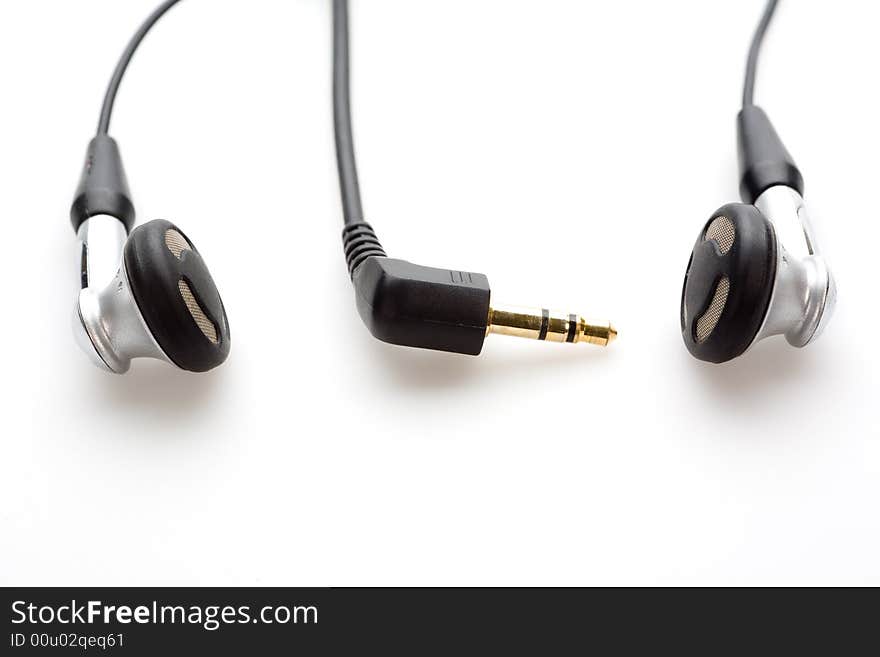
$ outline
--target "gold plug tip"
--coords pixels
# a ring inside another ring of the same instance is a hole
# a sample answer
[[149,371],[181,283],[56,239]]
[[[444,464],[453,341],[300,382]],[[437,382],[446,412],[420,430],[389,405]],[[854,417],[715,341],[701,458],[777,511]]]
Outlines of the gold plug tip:
[[493,333],[546,341],[573,343],[584,342],[600,346],[607,346],[617,338],[617,331],[610,322],[604,321],[592,322],[584,319],[578,315],[552,312],[548,309],[507,307],[499,307],[491,308],[489,312],[487,333]]
[[610,321],[600,322],[588,321],[581,319],[579,325],[583,327],[582,340],[600,346],[607,346],[617,339],[618,333]]

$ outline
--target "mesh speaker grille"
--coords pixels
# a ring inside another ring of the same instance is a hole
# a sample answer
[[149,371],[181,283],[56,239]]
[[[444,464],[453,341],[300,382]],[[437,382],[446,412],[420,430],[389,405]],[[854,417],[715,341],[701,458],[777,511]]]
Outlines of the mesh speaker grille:
[[719,245],[722,255],[727,254],[733,246],[735,238],[735,226],[731,220],[723,216],[719,216],[714,219],[707,228],[705,235],[705,240],[714,240]]
[[178,285],[180,293],[188,310],[199,329],[212,344],[219,344],[216,327],[211,320],[207,317],[195,298],[188,284],[184,280],[179,280]]
[[717,284],[713,297],[708,309],[698,320],[696,326],[696,338],[698,342],[703,342],[709,337],[716,327],[726,304],[730,288],[729,279],[724,276]]
[[176,258],[180,259],[182,252],[186,250],[191,250],[191,246],[181,234],[177,231],[169,228],[165,233],[165,243],[167,247]]

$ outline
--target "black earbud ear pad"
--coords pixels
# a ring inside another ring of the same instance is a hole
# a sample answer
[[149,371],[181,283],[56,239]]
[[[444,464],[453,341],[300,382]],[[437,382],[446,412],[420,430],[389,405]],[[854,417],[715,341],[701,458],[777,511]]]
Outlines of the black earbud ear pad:
[[205,263],[189,238],[173,224],[164,220],[154,220],[138,227],[129,235],[124,252],[124,261],[131,290],[145,323],[158,344],[175,365],[183,369],[198,372],[210,370],[224,362],[230,350],[230,335],[227,318],[221,298]]
[[681,306],[681,325],[683,338],[689,352],[700,360],[717,363],[728,361],[740,355],[751,345],[763,324],[772,295],[777,265],[777,243],[774,228],[755,206],[735,203],[721,207],[704,226],[693,249],[684,282]]

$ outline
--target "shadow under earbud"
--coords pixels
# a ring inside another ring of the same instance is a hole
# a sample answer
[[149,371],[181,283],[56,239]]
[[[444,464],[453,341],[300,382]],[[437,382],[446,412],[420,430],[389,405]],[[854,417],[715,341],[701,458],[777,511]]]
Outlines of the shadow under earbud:
[[176,418],[197,416],[203,407],[210,405],[210,400],[216,396],[216,389],[222,385],[225,367],[206,373],[194,374],[171,367],[166,363],[150,359],[135,359],[130,374],[119,376],[99,372],[97,387],[98,393],[124,412],[141,409],[148,411],[150,415]]
[[745,354],[739,358],[721,365],[704,364],[698,368],[699,374],[707,383],[706,389],[719,394],[724,400],[741,400],[765,395],[768,389],[788,387],[803,382],[806,377],[814,377],[820,368],[816,361],[820,358],[815,350],[793,348],[780,335],[772,339],[756,344]]

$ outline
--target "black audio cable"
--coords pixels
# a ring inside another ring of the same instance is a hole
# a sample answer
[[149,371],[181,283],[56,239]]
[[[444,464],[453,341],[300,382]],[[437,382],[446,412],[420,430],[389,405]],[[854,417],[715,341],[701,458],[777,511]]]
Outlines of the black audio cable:
[[354,149],[351,119],[349,57],[348,16],[346,5],[340,8],[334,6],[333,19],[333,90],[334,126],[337,155],[337,162],[344,221],[346,225],[363,223],[363,214]]
[[112,111],[121,81],[129,65],[134,54],[146,35],[168,10],[177,4],[181,0],[166,0],[144,21],[127,45],[115,69],[105,94],[100,116],[97,133],[99,135],[108,135]]
[[778,4],[778,0],[768,0],[758,26],[755,32],[749,49],[744,83],[743,98],[742,105],[746,107],[754,105],[753,101],[755,86],[757,66],[762,44],[769,26],[772,20]]
[[487,277],[481,274],[422,266],[387,256],[371,226],[364,220],[356,167],[351,120],[349,66],[349,21],[347,0],[333,0],[333,102],[337,161],[344,222],[343,241],[346,260],[355,291],[357,308],[364,322],[376,338],[394,344],[475,355],[480,353],[485,337],[490,333],[569,343],[584,342],[606,347],[618,334],[609,322],[589,322],[575,314],[555,313],[545,308],[521,308],[490,305],[490,290]]
[[166,0],[145,19],[127,44],[114,70],[103,100],[96,135],[89,144],[84,170],[71,207],[71,219],[74,229],[78,231],[80,226],[92,216],[107,215],[115,217],[125,226],[126,232],[131,232],[135,222],[135,213],[118,145],[108,134],[114,105],[121,82],[134,55],[146,36],[156,24],[179,0]]
[[768,0],[751,42],[748,54],[743,91],[742,108],[737,119],[741,198],[747,203],[753,203],[767,188],[778,185],[787,185],[803,196],[804,183],[800,172],[763,109],[753,103],[758,62],[762,44],[778,6],[778,0]]

